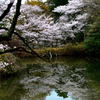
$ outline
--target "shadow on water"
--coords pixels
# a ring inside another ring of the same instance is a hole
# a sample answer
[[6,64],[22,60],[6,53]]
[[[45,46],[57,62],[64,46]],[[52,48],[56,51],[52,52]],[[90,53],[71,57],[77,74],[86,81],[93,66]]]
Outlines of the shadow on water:
[[49,62],[44,62],[39,59],[33,58],[35,59],[30,58],[32,59],[21,59],[20,61],[23,68],[18,74],[16,77],[12,77],[6,80],[4,80],[0,81],[0,100],[99,100],[100,98],[100,60],[91,58],[92,59],[86,58],[85,59],[79,58],[56,58],[52,60]]

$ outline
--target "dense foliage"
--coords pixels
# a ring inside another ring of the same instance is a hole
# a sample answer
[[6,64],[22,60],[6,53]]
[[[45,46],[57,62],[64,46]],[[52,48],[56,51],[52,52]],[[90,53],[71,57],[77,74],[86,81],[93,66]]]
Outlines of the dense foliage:
[[92,3],[90,3],[92,4],[88,6],[88,8],[87,12],[89,12],[91,16],[90,16],[88,21],[88,25],[86,29],[85,36],[86,34],[85,39],[85,46],[89,55],[95,55],[99,56],[100,54],[100,7],[99,2],[100,1],[96,0]]
[[92,55],[98,55],[99,57],[100,53],[100,17],[98,16],[93,17],[95,18],[95,22],[92,23],[89,27],[87,35],[88,35],[86,39],[85,38],[85,43],[87,50],[88,53]]

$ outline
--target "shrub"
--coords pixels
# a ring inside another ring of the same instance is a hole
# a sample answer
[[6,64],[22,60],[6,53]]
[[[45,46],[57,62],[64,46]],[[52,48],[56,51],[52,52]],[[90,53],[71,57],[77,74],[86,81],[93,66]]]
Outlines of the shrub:
[[85,41],[85,46],[87,50],[88,53],[92,55],[100,55],[100,33],[95,33],[95,35],[92,35],[88,37],[87,38]]
[[91,55],[98,55],[99,57],[100,53],[100,17],[97,17],[95,16],[96,19],[94,23],[92,23],[92,24],[89,28],[89,30],[87,34],[88,35],[86,39],[85,40],[85,46],[87,50],[87,52]]

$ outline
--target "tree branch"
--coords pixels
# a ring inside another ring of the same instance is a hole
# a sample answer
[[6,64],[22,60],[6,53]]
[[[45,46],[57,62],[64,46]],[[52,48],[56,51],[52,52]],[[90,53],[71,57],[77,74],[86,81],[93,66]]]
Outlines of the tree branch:
[[0,17],[0,21],[2,21],[4,18],[9,12],[14,2],[15,1],[11,2],[10,2],[7,7],[5,11],[4,11]]
[[12,23],[10,28],[7,34],[8,34],[11,39],[13,32],[14,34],[15,27],[17,23],[17,20],[20,14],[21,1],[22,0],[18,0],[16,6],[16,10]]
[[30,50],[32,55],[36,55],[38,57],[43,59],[40,55],[33,50],[28,43],[29,42],[22,37],[16,32],[13,33],[18,36],[21,41],[22,39],[22,41],[29,50]]
[[[19,38],[25,45],[30,51],[31,54],[34,55],[35,55],[40,58],[43,59],[40,55],[33,50],[28,43],[28,41],[26,40],[16,32],[13,33],[19,37]],[[4,27],[0,27],[0,29],[3,29],[7,31],[8,29]]]
[[4,34],[0,34],[0,41],[7,41],[11,39],[13,34],[14,34],[15,27],[17,23],[18,18],[20,14],[21,0],[18,0],[16,6],[16,11],[14,16],[13,19],[11,26],[7,33]]

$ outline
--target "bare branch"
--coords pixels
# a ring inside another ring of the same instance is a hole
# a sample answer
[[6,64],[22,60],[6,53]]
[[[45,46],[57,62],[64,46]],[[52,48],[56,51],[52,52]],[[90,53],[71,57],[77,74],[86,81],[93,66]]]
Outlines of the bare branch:
[[29,42],[22,37],[16,32],[13,33],[16,34],[18,36],[21,41],[22,39],[22,41],[25,45],[31,52],[32,55],[36,55],[38,57],[43,59],[40,55],[33,50],[28,43]]

